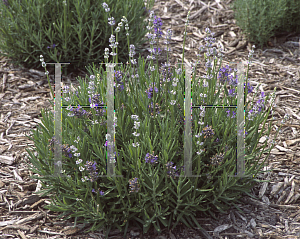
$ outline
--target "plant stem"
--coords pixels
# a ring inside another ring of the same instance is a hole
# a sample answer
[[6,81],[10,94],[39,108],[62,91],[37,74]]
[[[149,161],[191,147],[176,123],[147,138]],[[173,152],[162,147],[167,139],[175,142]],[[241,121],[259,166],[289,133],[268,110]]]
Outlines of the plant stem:
[[183,44],[183,49],[182,60],[182,64],[181,68],[183,68],[184,54],[184,49],[186,37],[187,26],[190,13],[190,12],[189,10],[187,17],[187,23],[185,25],[184,39]]
[[[67,35],[67,20],[66,16],[67,18],[67,13],[66,4],[62,3],[64,4],[64,45],[63,47],[66,52],[67,47],[66,43]],[[65,75],[67,75],[67,70],[65,67]]]
[[[157,42],[157,46],[156,53],[157,51],[156,55],[158,58],[158,50],[159,42],[159,38],[156,39],[158,39]],[[159,92],[158,96],[160,96],[160,77],[158,80],[158,86]],[[156,57],[157,64],[157,68],[158,74],[159,76],[159,68],[158,59]],[[159,30],[160,29],[156,30],[159,31]]]
[[[50,90],[51,90],[52,97],[54,100],[54,93],[51,86],[48,74],[47,73],[47,78]],[[47,71],[46,68],[45,66],[45,71]]]
[[[118,48],[116,45],[116,63],[118,63],[118,51],[117,48]],[[118,42],[118,34],[116,31],[116,42]],[[118,65],[120,64],[117,64],[117,70],[119,70],[119,66]]]

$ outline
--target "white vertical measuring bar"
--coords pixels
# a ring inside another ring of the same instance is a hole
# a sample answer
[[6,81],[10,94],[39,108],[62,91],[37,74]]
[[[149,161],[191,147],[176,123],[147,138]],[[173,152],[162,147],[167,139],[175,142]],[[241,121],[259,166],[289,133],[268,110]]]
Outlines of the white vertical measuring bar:
[[239,78],[237,88],[237,177],[241,177],[245,176],[245,122],[244,91],[244,79],[243,64],[242,62],[238,62],[237,67],[237,73]]
[[[192,110],[191,86],[191,65],[187,62],[185,63],[185,88],[184,109],[184,114],[185,120],[184,118],[185,123],[184,130],[184,169],[185,175],[183,176],[175,176],[178,177],[202,177],[199,175],[192,175],[192,126],[191,122]],[[177,63],[179,64],[183,64],[184,63]]]
[[62,114],[61,90],[61,64],[71,64],[69,63],[46,63],[49,64],[55,64],[55,101],[54,110],[55,114],[54,127],[55,138],[54,143],[54,176],[57,177],[57,176],[61,176],[62,168],[62,147],[61,149],[62,141],[62,128],[61,124]]
[[61,120],[62,116],[61,103],[61,65],[59,64],[55,64],[55,106],[54,104],[55,112],[55,119],[54,123],[55,127],[54,130],[55,136],[55,140],[59,143],[55,143],[54,148],[54,175],[57,176],[61,174],[62,166],[62,149],[60,146],[62,143],[62,137]]
[[[114,148],[115,143],[115,122],[114,101],[114,66],[117,64],[123,64],[121,63],[99,63],[101,64],[105,64],[108,73],[107,76],[107,129],[107,133],[106,137],[107,143],[107,175],[102,175],[99,177],[123,177],[123,175],[115,175],[115,161],[116,163],[115,156],[116,158]],[[112,137],[113,134],[113,139]]]
[[184,110],[185,121],[184,146],[184,163],[185,177],[192,177],[192,137],[191,120],[192,108],[191,110],[192,105],[191,94],[191,65],[187,63],[185,63],[185,89]]
[[108,70],[107,85],[107,142],[107,176],[109,177],[114,176],[115,178],[115,165],[114,165],[116,161],[115,158],[114,148],[115,134],[115,127],[114,120],[115,116],[114,107],[114,84],[113,86],[114,78],[114,64],[110,64],[112,63],[106,65]]
[[227,175],[230,177],[244,177],[245,175],[245,121],[244,90],[244,79],[243,66],[244,66],[243,62],[240,62],[236,63],[232,62],[228,64],[238,65],[237,66],[237,74],[238,78],[237,93],[237,175]]

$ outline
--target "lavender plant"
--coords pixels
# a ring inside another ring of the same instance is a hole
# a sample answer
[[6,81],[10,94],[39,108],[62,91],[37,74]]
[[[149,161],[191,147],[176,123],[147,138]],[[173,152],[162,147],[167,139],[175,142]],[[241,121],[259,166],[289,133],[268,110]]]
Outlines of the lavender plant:
[[[109,39],[115,22],[119,22],[123,15],[128,16],[129,36],[131,42],[137,46],[136,52],[141,52],[144,50],[139,47],[147,40],[143,40],[146,33],[145,10],[153,6],[153,0],[147,1],[145,6],[145,1],[141,0],[120,1],[112,0],[108,1],[112,10],[111,11],[117,18],[108,18],[106,10],[110,9],[102,7],[102,1],[91,0],[85,1],[69,1],[32,0],[24,1],[6,0],[0,2],[0,10],[2,13],[0,20],[0,40],[1,56],[9,57],[12,63],[29,68],[35,68],[40,67],[39,55],[43,55],[46,62],[68,62],[71,58],[72,63],[68,69],[72,71],[77,68],[82,68],[83,63],[102,62],[104,49],[109,43]],[[123,27],[117,37],[118,45],[118,55],[119,59],[126,62],[128,59],[127,39]]]
[[275,33],[275,30],[279,28],[290,13],[287,10],[287,3],[291,0],[280,0],[276,1],[270,0],[236,0],[231,4],[234,10],[235,19],[237,20],[237,25],[244,31],[247,36],[248,40],[256,44],[260,44],[261,48]]
[[[27,149],[32,166],[28,164],[29,168],[38,175],[31,176],[42,181],[43,188],[38,194],[51,196],[52,202],[46,208],[52,211],[62,212],[60,217],[70,218],[75,217],[79,222],[92,223],[91,231],[105,227],[107,237],[111,229],[118,228],[126,234],[129,225],[139,226],[145,234],[152,225],[160,234],[162,225],[169,228],[174,223],[172,230],[180,221],[189,227],[201,227],[195,217],[197,211],[214,216],[214,212],[224,212],[232,206],[238,207],[239,199],[244,195],[253,196],[249,193],[255,183],[264,181],[256,178],[264,164],[275,142],[266,142],[258,148],[258,141],[263,136],[269,136],[273,119],[266,128],[267,119],[272,108],[275,94],[270,98],[262,92],[259,101],[246,102],[245,170],[245,178],[227,177],[236,173],[236,111],[227,109],[207,109],[203,107],[193,109],[192,126],[193,141],[192,164],[193,174],[200,177],[185,177],[183,147],[184,111],[184,72],[181,65],[172,70],[167,62],[159,68],[155,60],[160,51],[159,44],[162,21],[151,12],[148,27],[151,50],[146,60],[139,57],[138,62],[134,59],[135,49],[127,33],[130,62],[119,67],[114,73],[115,85],[115,154],[116,158],[115,172],[118,177],[102,177],[107,174],[106,150],[107,143],[106,124],[106,112],[103,106],[107,103],[106,98],[107,74],[102,68],[89,68],[90,78],[79,79],[80,85],[73,94],[64,88],[63,105],[70,105],[67,109],[62,110],[63,167],[62,177],[51,177],[54,171],[53,148],[53,137],[54,133],[53,114],[49,111],[42,110],[41,123],[29,138],[35,142],[37,157],[31,150]],[[229,66],[221,67],[222,56],[216,48],[210,46],[214,41],[213,35],[207,27],[206,45],[199,48],[208,50],[204,55],[207,75],[196,77],[197,63],[192,68],[193,102],[198,105],[236,104],[236,88],[238,81],[236,72],[232,75]],[[118,63],[116,54],[117,44],[116,37],[112,34],[110,38],[110,48],[105,48],[105,63],[109,62],[109,53],[113,58],[110,63]],[[248,82],[248,66],[245,87],[245,100],[249,94],[257,94],[257,86],[254,90]],[[167,52],[172,31],[169,30],[165,42]],[[262,153],[268,153],[267,157],[259,164]],[[45,62],[42,55],[40,60],[47,73]],[[124,16],[121,21],[126,27],[127,20]],[[270,99],[270,108],[264,106]],[[220,97],[220,91],[224,91],[224,97]],[[253,51],[248,55],[250,61]],[[144,67],[149,59],[148,68]],[[82,108],[88,104],[90,108]],[[124,29],[129,32],[128,26]],[[263,129],[258,130],[261,124]]]
[[295,31],[295,32],[299,33],[300,31],[300,2],[295,0],[288,0],[287,2],[286,0],[287,9],[285,12],[285,16],[278,29],[278,31],[291,32]]

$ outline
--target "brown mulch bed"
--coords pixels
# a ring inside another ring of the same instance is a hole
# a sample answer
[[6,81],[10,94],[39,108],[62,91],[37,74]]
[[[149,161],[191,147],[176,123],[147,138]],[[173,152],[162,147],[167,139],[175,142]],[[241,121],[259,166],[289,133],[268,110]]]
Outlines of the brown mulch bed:
[[[152,228],[146,235],[134,227],[129,227],[126,239],[149,238],[165,239],[222,238],[300,238],[299,186],[300,174],[299,166],[300,158],[300,123],[300,67],[300,34],[290,33],[278,33],[276,37],[271,38],[267,47],[255,50],[249,73],[249,82],[254,86],[261,82],[260,90],[270,94],[277,88],[274,112],[274,116],[279,120],[273,124],[269,142],[271,142],[281,121],[286,113],[290,115],[290,120],[284,123],[268,160],[268,169],[273,169],[272,173],[260,175],[261,179],[270,179],[270,183],[259,183],[253,189],[251,193],[260,199],[255,201],[247,196],[243,199],[245,203],[241,207],[245,213],[241,213],[235,208],[230,209],[226,214],[217,214],[218,220],[204,217],[200,212],[196,218],[205,231],[195,228],[188,228],[180,223],[172,232],[165,228],[159,236]],[[73,228],[74,220],[58,220],[57,214],[43,209],[49,201],[48,197],[40,198],[33,193],[41,188],[39,182],[28,178],[32,174],[23,162],[29,162],[25,150],[28,144],[34,146],[33,142],[24,137],[40,122],[40,109],[49,108],[50,90],[42,67],[35,69],[20,68],[8,63],[5,57],[0,62],[0,217],[0,238],[104,238],[102,230],[92,233],[86,233],[87,225],[78,225]],[[191,1],[178,0],[160,1],[155,2],[153,10],[163,21],[162,29],[164,33],[171,28],[174,32],[171,42],[172,52],[168,53],[172,67],[176,61],[181,62],[184,29],[187,12],[191,11],[185,48],[185,59],[190,62],[196,62],[199,46],[205,44],[204,40],[206,36],[204,31],[207,26],[215,33],[216,41],[221,43],[224,48],[223,66],[231,62],[246,61],[252,44],[245,39],[241,30],[235,23],[233,12],[229,7],[230,1],[191,0]],[[79,84],[74,78],[79,75],[84,76],[87,72],[76,72],[63,77],[63,82],[68,85],[72,82],[75,87]],[[110,233],[109,238],[123,238],[121,233],[116,230]],[[205,64],[198,64],[199,74],[205,74]],[[159,63],[166,63],[166,53],[164,52],[159,58]],[[53,70],[49,69],[51,79],[54,79]],[[149,44],[145,44],[145,48],[150,48]],[[148,53],[144,52],[142,56],[146,57]],[[260,142],[267,140],[262,138]]]

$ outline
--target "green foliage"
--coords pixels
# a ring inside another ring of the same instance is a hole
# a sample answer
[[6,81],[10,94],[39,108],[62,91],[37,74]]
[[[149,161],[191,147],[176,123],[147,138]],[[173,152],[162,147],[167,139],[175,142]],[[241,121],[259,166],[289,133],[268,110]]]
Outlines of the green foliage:
[[[232,5],[232,6],[237,24],[245,33],[249,41],[253,42],[260,45],[262,48],[270,38],[270,37],[274,36],[275,30],[282,26],[282,24],[286,24],[285,19],[290,23],[290,18],[286,18],[290,13],[287,4],[288,0],[235,0]],[[299,14],[299,7],[298,10],[293,10]]]
[[[28,138],[34,141],[35,149],[27,150],[31,164],[27,166],[36,174],[32,178],[41,179],[43,188],[38,194],[51,196],[51,204],[46,206],[48,210],[61,212],[60,218],[68,219],[72,217],[81,222],[92,224],[91,231],[103,228],[106,232],[106,239],[111,229],[118,228],[126,234],[128,227],[133,224],[146,232],[153,226],[159,234],[162,227],[174,228],[180,221],[187,226],[201,228],[196,219],[196,213],[200,211],[213,216],[215,212],[224,212],[238,203],[240,198],[249,193],[255,183],[263,181],[254,178],[259,174],[275,142],[258,147],[259,138],[270,135],[271,121],[266,128],[266,123],[274,101],[275,89],[271,99],[263,94],[253,107],[253,100],[246,103],[246,108],[254,107],[246,112],[245,163],[245,178],[232,177],[236,172],[236,119],[234,110],[208,108],[204,112],[198,108],[193,108],[192,127],[192,174],[200,177],[186,177],[178,168],[183,167],[184,161],[183,147],[184,143],[184,112],[185,73],[179,65],[176,69],[159,68],[153,61],[153,50],[150,57],[149,68],[145,69],[146,60],[138,57],[138,78],[134,73],[135,64],[133,58],[134,46],[129,44],[129,36],[127,36],[131,62],[124,67],[125,62],[114,72],[115,86],[115,143],[114,147],[116,155],[115,175],[120,177],[107,177],[107,157],[105,148],[107,128],[105,124],[106,114],[95,114],[95,109],[84,109],[93,113],[80,114],[80,109],[62,109],[62,141],[65,149],[62,160],[62,174],[58,177],[52,177],[55,170],[53,152],[48,144],[54,134],[53,114],[48,110],[42,110],[42,122],[36,130],[32,130],[33,136]],[[207,77],[196,77],[196,67],[192,71],[193,105],[232,105],[238,103],[234,93],[238,82],[237,75],[229,77],[230,68],[221,68],[222,58],[218,65],[217,51],[209,46],[204,57],[208,75],[211,76],[207,85]],[[106,97],[108,76],[104,69],[93,66],[89,68],[90,79],[79,79],[80,86],[75,94],[64,92],[63,105],[76,105],[89,106],[95,95],[92,93],[98,93],[97,102],[107,103]],[[245,85],[245,100],[249,94],[255,93],[259,86],[253,91],[248,83],[248,66]],[[160,20],[153,17],[153,11],[150,16],[157,34]],[[98,173],[95,178],[88,167],[90,162],[94,162],[94,172]],[[206,41],[213,41],[209,29],[206,29],[207,36]],[[266,109],[263,102],[271,100],[270,108]],[[264,161],[259,163],[262,153],[268,153]],[[220,91],[224,89],[224,96],[221,101]],[[46,71],[44,59],[40,60]],[[258,132],[260,124],[263,128]],[[227,91],[227,86],[233,87]],[[156,45],[158,50],[159,38]],[[215,63],[212,69],[211,62]],[[153,95],[149,94],[151,88]],[[159,107],[151,107],[151,104]],[[124,89],[118,86],[123,85]]]
[[[103,1],[95,0],[69,0],[65,1],[41,0],[8,0],[6,5],[4,1],[0,1],[0,10],[2,13],[0,20],[0,48],[4,54],[0,54],[12,58],[12,63],[29,68],[35,68],[40,66],[39,57],[42,54],[47,62],[72,62],[68,69],[70,70],[78,68],[84,69],[84,65],[94,62],[100,63],[103,61],[104,49],[109,43],[109,38],[113,33],[111,28],[108,24],[108,14],[102,6]],[[122,1],[114,0],[107,0],[108,3],[114,16],[116,16],[115,22],[120,22],[122,16],[128,16],[128,23],[131,43],[137,45],[137,52],[142,51],[138,47],[146,41],[143,38],[147,30],[145,27],[147,23],[143,20],[146,18],[144,0],[126,0]],[[118,55],[120,60],[124,61],[128,61],[128,49],[124,26],[119,33],[119,38]],[[147,7],[153,6],[153,0],[147,1]]]
[[287,10],[280,27],[279,26],[278,31],[292,32],[294,31],[299,33],[300,31],[300,1],[298,0],[287,0],[286,2],[287,6]]

